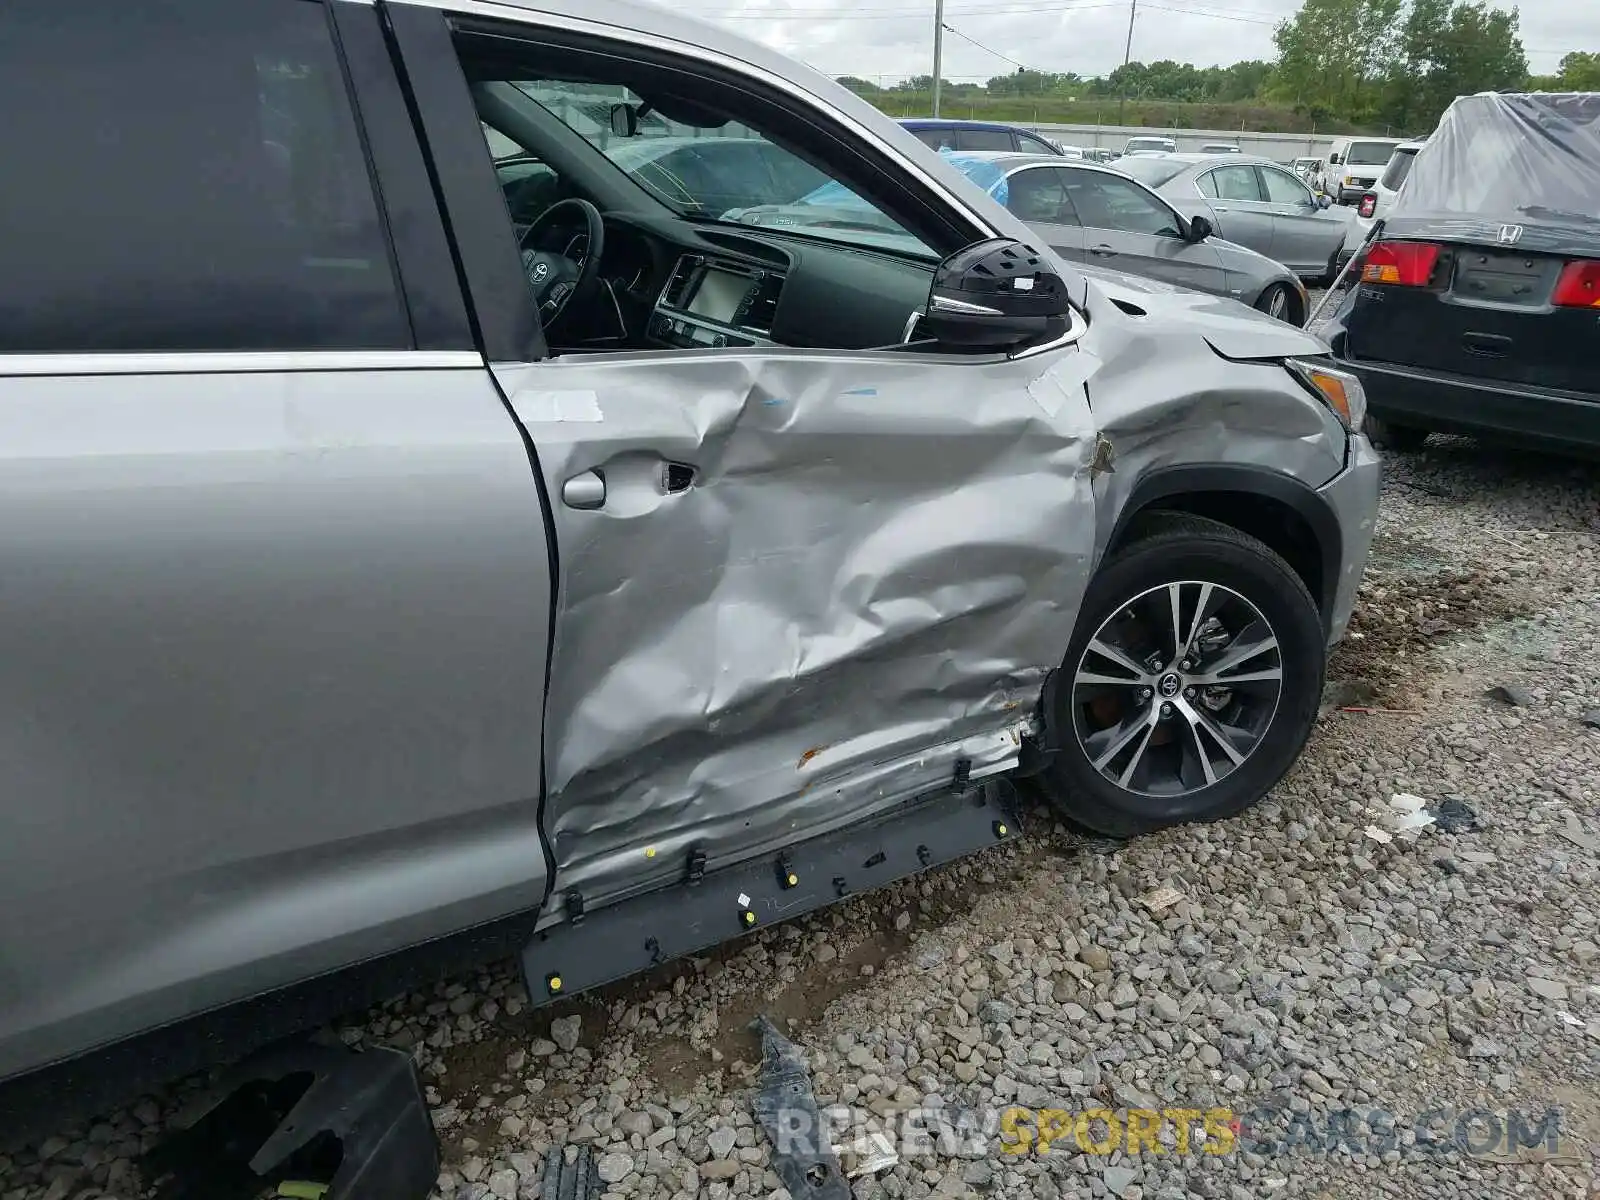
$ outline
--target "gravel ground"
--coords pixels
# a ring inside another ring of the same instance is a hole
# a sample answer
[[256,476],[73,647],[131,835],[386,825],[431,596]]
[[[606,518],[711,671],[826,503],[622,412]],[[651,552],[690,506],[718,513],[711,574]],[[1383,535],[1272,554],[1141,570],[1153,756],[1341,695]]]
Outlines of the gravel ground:
[[[903,1141],[898,1164],[856,1179],[856,1197],[1150,1198],[1591,1196],[1600,1189],[1600,675],[1600,470],[1437,438],[1423,454],[1390,458],[1379,535],[1351,638],[1331,663],[1328,703],[1305,757],[1263,805],[1233,822],[1171,831],[1123,847],[1080,839],[1035,810],[1030,839],[601,993],[532,1012],[509,965],[389,1004],[334,1032],[345,1040],[410,1047],[421,1067],[447,1160],[436,1193],[445,1200],[532,1200],[544,1154],[567,1140],[593,1144],[610,1197],[785,1197],[749,1108],[759,1051],[746,1023],[767,1012],[807,1051],[819,1101],[843,1119],[905,1131],[897,1112],[936,1109],[947,1130],[932,1149]],[[3,1200],[125,1200],[138,1194],[131,1158],[162,1126],[170,1095],[0,1163]],[[947,1129],[1017,1103],[1032,1109],[1228,1109],[1204,1138],[1161,1117],[1158,1145],[1104,1151],[1104,1124],[1059,1134],[1048,1156],[1024,1138],[1008,1154],[1001,1134],[953,1137]],[[1509,1109],[1536,1125],[1556,1107],[1563,1136],[1554,1153],[1492,1136]],[[1442,818],[1408,838],[1374,839],[1394,827],[1393,795],[1421,796]],[[1460,1145],[1456,1113],[1480,1112]]]

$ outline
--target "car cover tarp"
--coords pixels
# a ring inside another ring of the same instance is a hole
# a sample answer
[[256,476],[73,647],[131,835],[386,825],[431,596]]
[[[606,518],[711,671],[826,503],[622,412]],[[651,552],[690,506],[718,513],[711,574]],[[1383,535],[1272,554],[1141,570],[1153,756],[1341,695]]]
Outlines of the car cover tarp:
[[1499,245],[1577,255],[1600,254],[1600,92],[1500,94],[1488,93],[1459,97],[1448,108],[1412,166],[1385,221],[1385,232],[1398,237]]

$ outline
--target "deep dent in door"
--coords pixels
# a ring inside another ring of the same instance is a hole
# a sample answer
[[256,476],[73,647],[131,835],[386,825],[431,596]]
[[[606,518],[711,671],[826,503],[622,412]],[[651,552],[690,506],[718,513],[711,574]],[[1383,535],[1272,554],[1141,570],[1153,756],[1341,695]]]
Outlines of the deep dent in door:
[[[536,447],[555,511],[561,568],[546,728],[546,827],[558,868],[546,920],[559,920],[570,888],[590,907],[682,876],[695,849],[714,867],[835,829],[950,781],[960,758],[976,777],[1013,766],[1047,672],[1060,664],[1092,563],[1096,525],[1089,467],[1096,443],[1083,383],[1097,359],[1071,346],[1030,360],[982,363],[884,355],[800,353],[601,355],[495,368],[500,383]],[[605,502],[595,507],[592,479],[562,502],[565,483],[596,469],[605,479]]]

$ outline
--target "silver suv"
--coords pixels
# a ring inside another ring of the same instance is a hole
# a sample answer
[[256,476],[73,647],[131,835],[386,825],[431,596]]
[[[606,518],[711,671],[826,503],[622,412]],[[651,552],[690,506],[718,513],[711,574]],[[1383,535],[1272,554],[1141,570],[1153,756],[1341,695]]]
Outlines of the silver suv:
[[[843,88],[771,51],[659,8],[617,0],[256,0],[81,1],[0,11],[0,99],[29,118],[0,129],[0,446],[0,658],[5,664],[0,853],[0,1123],[9,1132],[123,1100],[153,1082],[484,959],[519,952],[534,1001],[571,994],[1019,834],[1009,779],[1028,775],[1075,820],[1116,837],[1240,812],[1270,789],[1301,751],[1317,709],[1327,647],[1342,637],[1373,529],[1379,463],[1361,430],[1364,394],[1314,337],[1227,300],[1071,269],[936,153]],[[618,140],[659,135],[755,139],[798,189],[821,174],[878,209],[879,217],[760,229],[714,214],[677,185],[652,190],[607,154]]]

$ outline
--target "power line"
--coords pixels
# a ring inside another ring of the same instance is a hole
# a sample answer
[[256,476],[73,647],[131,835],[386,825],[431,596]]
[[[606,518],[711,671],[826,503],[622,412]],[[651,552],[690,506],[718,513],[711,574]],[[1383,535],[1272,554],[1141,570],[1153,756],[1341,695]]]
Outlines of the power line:
[[944,30],[960,38],[974,46],[1023,70],[1030,70],[1025,65],[1010,57],[974,39],[951,26],[946,24]]

